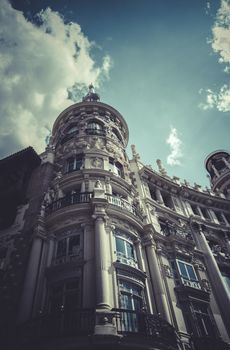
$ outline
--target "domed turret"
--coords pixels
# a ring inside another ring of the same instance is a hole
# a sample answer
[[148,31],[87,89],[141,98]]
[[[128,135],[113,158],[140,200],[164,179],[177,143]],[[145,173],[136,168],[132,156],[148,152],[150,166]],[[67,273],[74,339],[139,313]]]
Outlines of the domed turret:
[[226,196],[230,198],[230,156],[229,152],[223,150],[219,150],[212,153],[206,158],[205,165],[210,177],[211,186],[213,191],[219,191],[223,192]]

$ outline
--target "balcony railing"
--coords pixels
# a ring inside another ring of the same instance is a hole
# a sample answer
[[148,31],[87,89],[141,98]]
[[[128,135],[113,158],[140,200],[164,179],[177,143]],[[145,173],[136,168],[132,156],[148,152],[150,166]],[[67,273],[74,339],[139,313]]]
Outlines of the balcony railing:
[[[53,202],[46,207],[46,214],[50,214],[55,211],[60,209],[74,204],[89,203],[91,199],[93,196],[93,192],[86,192],[82,193],[76,193],[70,194]],[[109,203],[115,206],[117,206],[141,218],[142,218],[141,212],[136,207],[125,200],[119,197],[118,197],[111,195],[105,195],[105,196]]]
[[197,289],[201,290],[202,289],[199,282],[197,281],[189,280],[181,277],[182,284],[185,286],[186,286]]
[[70,205],[84,203],[89,203],[91,198],[92,198],[93,194],[92,192],[85,192],[83,193],[73,193],[57,200],[52,203],[46,207],[46,213],[49,214],[57,210]]
[[[42,315],[35,319],[20,327],[18,335],[18,342],[26,344],[32,343],[36,340],[51,339],[66,337],[72,337],[94,335],[95,317],[95,309],[76,309],[74,310],[68,310],[58,311],[51,314]],[[160,316],[146,313],[145,312],[122,309],[112,309],[118,334],[129,336],[138,336],[138,340],[142,337],[148,338],[150,344],[159,343],[167,345],[167,349],[177,349],[177,334],[174,328],[166,321],[160,318]]]
[[109,203],[115,206],[117,206],[128,211],[137,216],[141,217],[141,214],[137,208],[133,205],[128,202],[122,198],[111,195],[106,195],[106,199],[107,199]]
[[136,334],[153,338],[153,340],[162,341],[176,348],[177,348],[177,335],[173,327],[166,321],[161,318],[157,315],[149,314],[144,312],[138,311],[140,312],[130,310],[122,309],[114,309],[111,311],[115,311],[115,318],[116,322],[117,332],[121,334],[130,334],[128,333]]

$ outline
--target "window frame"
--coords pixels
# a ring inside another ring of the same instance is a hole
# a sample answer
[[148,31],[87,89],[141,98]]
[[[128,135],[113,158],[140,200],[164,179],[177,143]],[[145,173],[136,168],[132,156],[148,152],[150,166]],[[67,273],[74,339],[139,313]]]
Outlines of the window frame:
[[[187,262],[179,259],[176,259],[176,264],[180,279],[183,285],[186,286],[200,290],[201,288],[200,282],[198,276],[194,267],[193,264]],[[195,276],[195,279],[191,277],[191,274],[188,269],[187,267],[188,265],[191,269],[192,268],[193,275]],[[180,268],[180,264],[183,264],[186,274],[187,275],[183,275],[182,269]]]
[[[81,154],[77,155],[74,157],[70,157],[66,159],[65,173],[69,173],[74,171],[78,171],[81,170],[82,166],[83,166],[83,162],[84,158],[82,152]],[[70,165],[70,164],[72,164],[71,168]]]
[[[61,238],[57,239],[54,257],[55,264],[58,264],[70,261],[75,258],[82,258],[83,256],[83,242],[82,233],[80,232],[78,233],[72,234],[68,236],[64,237],[59,237]],[[75,238],[73,237],[79,237],[79,245],[76,245],[79,247],[77,251],[74,254],[73,251],[70,255],[70,244],[71,238]],[[62,242],[64,242],[65,253],[59,256],[58,253],[59,246],[58,245]]]
[[[117,259],[118,260],[126,265],[136,267],[134,268],[138,268],[138,262],[137,258],[136,249],[135,245],[132,240],[127,237],[127,238],[122,235],[122,231],[119,235],[119,231],[118,230],[115,234],[115,246],[116,250],[115,251]],[[117,241],[118,239],[122,241],[124,245],[124,248],[125,254],[117,250]],[[129,256],[128,251],[128,245],[131,246],[132,251],[133,253],[133,257]]]
[[[118,282],[119,296],[119,304],[121,308],[126,310],[133,311],[140,311],[144,304],[144,286],[141,286],[132,281],[127,281],[127,280],[123,278],[119,278]],[[131,302],[130,304],[132,308],[128,308],[124,307],[124,299],[122,302],[122,296],[127,296]],[[122,288],[122,284],[125,284],[131,286],[130,288]],[[134,302],[136,301],[140,303],[139,308],[136,308],[137,303]],[[139,293],[135,293],[135,292],[139,287]],[[132,287],[136,287],[134,288],[133,289]]]
[[[48,300],[48,311],[51,315],[52,314],[65,311],[70,312],[74,311],[74,307],[72,308],[68,308],[67,305],[68,296],[74,295],[75,292],[75,294],[77,302],[75,305],[75,309],[79,308],[81,307],[82,299],[82,292],[81,279],[78,275],[78,277],[65,279],[63,280],[52,283],[49,287]],[[72,282],[76,282],[77,284],[77,288],[67,288],[67,284]],[[55,294],[54,292],[56,287],[56,289],[60,288],[59,292]],[[51,303],[55,301],[55,296],[56,298],[56,303],[57,305]],[[58,300],[59,297],[59,302]]]

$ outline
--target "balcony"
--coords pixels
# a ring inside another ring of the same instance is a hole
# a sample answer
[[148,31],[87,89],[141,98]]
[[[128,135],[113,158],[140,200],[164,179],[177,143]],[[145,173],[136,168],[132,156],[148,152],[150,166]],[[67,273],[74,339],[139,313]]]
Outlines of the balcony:
[[142,218],[142,216],[138,208],[131,204],[127,201],[122,198],[111,195],[106,195],[106,199],[107,199],[109,204],[116,206],[117,206],[123,210],[124,208],[127,212],[128,211],[136,216],[140,216],[138,217]]
[[68,195],[53,202],[46,207],[46,214],[50,214],[55,211],[68,206],[76,204],[89,203],[93,195],[93,193],[91,192],[86,192],[82,193],[73,193]]
[[111,311],[115,311],[115,318],[117,330],[118,334],[129,335],[136,335],[149,338],[150,342],[157,343],[162,343],[170,346],[170,349],[177,349],[177,334],[174,328],[167,321],[163,320],[160,316],[146,313],[145,312],[128,310],[124,309],[114,309]]
[[[37,342],[41,343],[41,342],[60,339],[70,337],[72,338],[93,335],[96,317],[95,309],[74,309],[76,310],[58,311],[54,313],[41,316],[20,327],[18,334],[18,340],[21,345],[33,345]],[[159,346],[160,349],[178,350],[178,346],[177,341],[178,337],[176,331],[169,323],[162,319],[158,315],[154,315],[143,312],[123,309],[113,309],[114,319],[118,334],[122,335],[122,342],[137,344],[138,343],[146,343],[146,349],[152,346]],[[113,342],[113,339],[111,339],[111,346]]]
[[201,290],[201,287],[199,282],[197,281],[189,280],[181,277],[181,281],[183,285],[189,287]]

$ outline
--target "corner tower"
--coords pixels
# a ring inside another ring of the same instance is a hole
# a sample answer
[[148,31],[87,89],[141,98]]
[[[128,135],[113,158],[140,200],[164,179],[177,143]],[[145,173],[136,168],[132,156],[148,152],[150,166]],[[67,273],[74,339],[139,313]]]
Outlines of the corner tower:
[[[101,102],[99,96],[90,84],[88,93],[81,102],[70,106],[59,115],[54,124],[49,144],[42,158],[42,163],[52,163],[53,172],[42,200],[37,229],[34,235],[20,306],[19,322],[23,323],[40,315],[38,323],[43,319],[41,335],[52,339],[51,349],[55,348],[59,335],[76,337],[75,349],[97,349],[98,342],[101,350],[109,344],[117,349],[132,348],[137,343],[141,349],[144,337],[147,345],[164,343],[163,349],[177,349],[176,332],[165,317],[161,299],[157,301],[159,308],[153,304],[153,295],[150,295],[150,283],[147,279],[145,261],[141,242],[144,231],[143,209],[130,167],[130,163],[125,150],[128,142],[128,126],[120,113],[110,106]],[[134,341],[122,334],[140,335]],[[162,319],[157,313],[162,309]],[[116,345],[122,340],[123,346]],[[32,270],[35,266],[36,275]],[[143,335],[147,332],[149,338]],[[92,336],[90,342],[88,335]]]
[[205,165],[210,177],[210,181],[211,187],[214,192],[219,192],[223,193],[226,197],[228,199],[230,199],[230,156],[229,152],[223,150],[219,150],[212,153],[206,158]]

